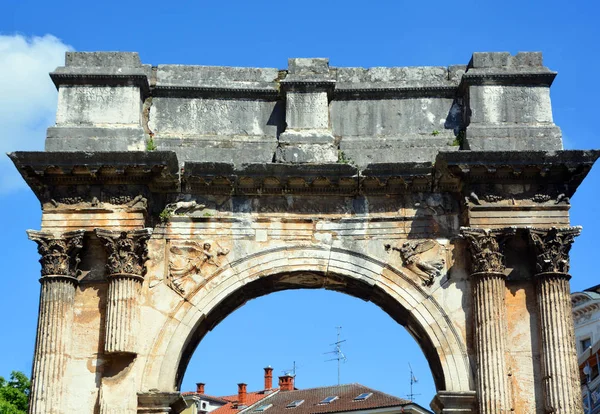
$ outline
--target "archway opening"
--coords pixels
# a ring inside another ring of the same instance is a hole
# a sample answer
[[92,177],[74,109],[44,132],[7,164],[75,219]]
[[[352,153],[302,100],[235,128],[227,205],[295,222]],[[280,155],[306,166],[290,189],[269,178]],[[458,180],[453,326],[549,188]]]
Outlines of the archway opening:
[[[197,382],[206,383],[206,394],[219,396],[236,394],[238,382],[248,383],[248,391],[263,389],[263,367],[273,365],[274,387],[277,387],[277,377],[287,372],[295,373],[295,387],[301,389],[336,385],[338,381],[338,354],[334,352],[337,332],[335,327],[341,326],[341,350],[347,360],[340,359],[340,384],[359,383],[370,388],[405,399],[411,399],[411,376],[409,364],[413,369],[413,377],[419,381],[412,387],[412,400],[426,408],[437,391],[427,359],[411,335],[374,303],[359,300],[352,296],[325,289],[282,290],[250,301],[227,316],[204,337],[191,357],[181,385],[181,391],[195,391]],[[293,275],[299,282],[309,275]],[[221,356],[214,359],[210,355]]]

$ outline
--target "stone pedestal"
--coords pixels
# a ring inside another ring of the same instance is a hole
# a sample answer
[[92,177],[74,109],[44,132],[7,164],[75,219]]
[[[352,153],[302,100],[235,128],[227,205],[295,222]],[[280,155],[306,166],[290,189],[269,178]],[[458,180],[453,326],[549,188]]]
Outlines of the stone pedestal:
[[84,234],[83,230],[64,233],[60,237],[50,233],[29,230],[28,237],[38,244],[38,251],[41,256],[42,273],[38,326],[32,377],[29,413],[34,414],[63,413],[62,397],[65,390],[64,380],[73,322],[73,305],[77,281],[77,267]]
[[144,101],[149,91],[149,80],[152,66],[142,64],[137,53],[123,52],[67,52],[65,66],[57,68],[50,76],[58,90],[58,103],[55,126],[48,128],[46,146],[47,151],[70,151],[85,150],[92,147],[105,151],[145,149],[148,136],[144,128],[142,114]]
[[541,332],[542,377],[546,412],[559,413],[583,413],[582,400],[580,392],[580,382],[575,341],[569,281],[569,252],[574,239],[580,232],[580,227],[571,228],[529,229],[529,238],[536,255],[536,277],[537,298]]
[[562,150],[561,130],[553,123],[549,89],[556,74],[543,65],[541,53],[519,53],[513,56],[506,52],[474,53],[472,59],[462,80],[468,89],[467,98],[470,114],[467,121],[466,136],[466,148],[473,150]]
[[152,233],[150,229],[146,229],[123,232],[96,229],[96,234],[103,243],[107,252],[108,257],[106,266],[109,283],[106,313],[105,346],[105,352],[111,354],[127,353],[132,354],[137,353],[136,341],[137,325],[139,321],[139,307],[137,301],[145,273],[144,263],[147,256],[147,241]]
[[331,131],[329,109],[329,97],[336,81],[330,76],[328,59],[311,59],[299,58],[289,60],[288,76],[282,81],[281,85],[285,92],[286,104],[286,129],[279,137],[279,146],[276,155],[277,160],[281,162],[301,163],[312,162],[338,162],[338,147]]
[[505,413],[511,413],[511,401],[506,358],[506,316],[505,291],[504,256],[502,250],[503,239],[512,231],[501,230],[463,229],[461,234],[467,240],[471,261],[472,272],[475,346],[477,358],[477,390],[479,409],[480,414]]

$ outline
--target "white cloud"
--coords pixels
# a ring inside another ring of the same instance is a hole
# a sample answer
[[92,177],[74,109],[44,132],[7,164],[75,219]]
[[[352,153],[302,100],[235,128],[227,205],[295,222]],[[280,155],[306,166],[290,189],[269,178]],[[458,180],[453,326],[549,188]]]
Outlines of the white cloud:
[[0,34],[0,124],[2,128],[2,135],[0,139],[0,192],[4,193],[19,188],[23,188],[25,184],[5,153],[20,150],[43,150],[46,128],[54,124],[57,101],[57,92],[47,73],[64,64],[64,53],[72,48],[50,34],[42,37],[25,37],[21,35],[4,36]]

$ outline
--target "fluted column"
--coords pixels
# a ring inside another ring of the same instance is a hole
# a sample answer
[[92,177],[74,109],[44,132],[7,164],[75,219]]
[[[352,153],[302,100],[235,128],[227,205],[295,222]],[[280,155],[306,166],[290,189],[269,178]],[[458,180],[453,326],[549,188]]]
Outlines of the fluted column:
[[59,236],[48,232],[28,230],[28,237],[37,243],[38,251],[41,256],[41,289],[37,333],[34,358],[29,409],[29,413],[34,414],[63,413],[62,398],[64,391],[64,380],[73,322],[73,306],[78,274],[79,253],[81,249],[84,234],[83,230],[68,232]]
[[541,339],[542,363],[542,377],[545,401],[545,413],[583,413],[578,364],[573,322],[569,280],[569,252],[574,239],[580,232],[579,226],[570,228],[528,229],[529,240],[535,252],[536,258],[536,283]]
[[467,240],[471,261],[471,278],[473,286],[474,310],[474,333],[477,361],[477,391],[479,410],[481,414],[511,413],[511,401],[506,358],[506,339],[507,335],[506,320],[505,289],[504,258],[502,250],[504,240],[510,234],[515,233],[512,229],[502,230],[487,230],[472,228],[462,228],[461,233],[462,237]]
[[151,235],[151,229],[146,229],[127,231],[112,231],[101,229],[96,229],[96,234],[103,244],[107,253],[106,271],[109,282],[106,310],[105,343],[105,353],[126,353],[133,354],[137,353],[137,346],[136,339],[138,334],[139,314],[138,298],[145,271],[145,263],[147,256],[147,241]]

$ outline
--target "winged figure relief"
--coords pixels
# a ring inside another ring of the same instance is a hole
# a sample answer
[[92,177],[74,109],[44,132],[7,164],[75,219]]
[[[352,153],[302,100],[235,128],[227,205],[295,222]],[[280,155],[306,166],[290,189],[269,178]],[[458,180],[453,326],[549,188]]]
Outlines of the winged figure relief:
[[214,249],[211,243],[207,242],[202,244],[195,242],[190,242],[179,246],[171,246],[170,250],[169,271],[169,285],[177,291],[181,293],[185,293],[182,285],[183,280],[187,277],[194,274],[203,275],[203,269],[207,266],[219,267],[221,265],[219,257],[229,253],[229,250],[218,247]]
[[393,246],[389,244],[385,244],[385,249],[398,251],[406,267],[414,271],[422,280],[424,285],[428,286],[432,285],[435,277],[441,276],[441,272],[444,267],[445,261],[441,257],[430,260],[426,260],[421,256],[425,253],[433,249],[437,246],[436,242],[431,240],[416,242],[404,242],[401,247]]

